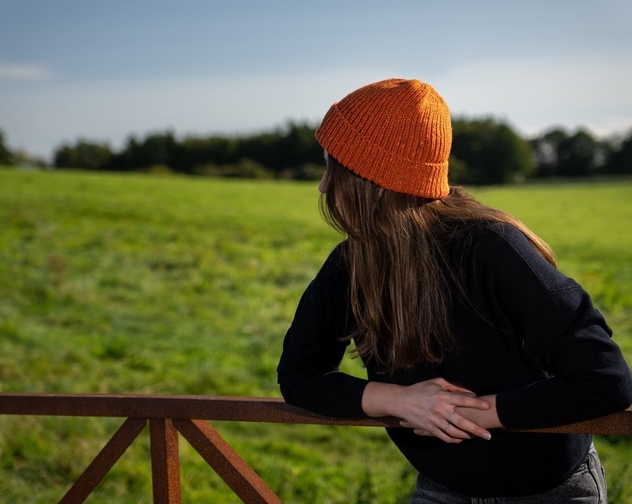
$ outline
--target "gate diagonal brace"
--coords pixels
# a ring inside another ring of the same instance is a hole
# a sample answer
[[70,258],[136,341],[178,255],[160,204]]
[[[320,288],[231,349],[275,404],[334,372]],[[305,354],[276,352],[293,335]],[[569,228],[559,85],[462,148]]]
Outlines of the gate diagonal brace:
[[263,504],[282,504],[281,500],[208,422],[201,420],[178,420],[174,419],[173,424],[182,435],[226,483],[241,500],[246,503]]
[[146,426],[148,420],[133,418],[127,418],[125,421],[73,485],[59,502],[59,504],[76,504],[83,503],[104,477]]

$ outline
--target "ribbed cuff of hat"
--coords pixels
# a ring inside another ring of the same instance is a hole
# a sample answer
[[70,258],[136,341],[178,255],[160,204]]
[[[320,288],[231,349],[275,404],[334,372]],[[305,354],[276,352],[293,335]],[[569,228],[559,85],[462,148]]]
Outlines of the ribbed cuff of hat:
[[449,193],[448,176],[448,161],[451,142],[451,126],[448,106],[432,87],[415,80],[391,79],[366,86],[348,95],[329,109],[316,133],[317,140],[332,156],[354,173],[388,190],[433,199],[445,197]]

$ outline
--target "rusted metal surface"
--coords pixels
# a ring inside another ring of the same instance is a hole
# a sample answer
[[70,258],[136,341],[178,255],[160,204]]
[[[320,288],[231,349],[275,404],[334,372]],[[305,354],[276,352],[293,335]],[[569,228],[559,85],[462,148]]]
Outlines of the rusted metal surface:
[[174,425],[204,459],[227,484],[243,502],[250,504],[278,504],[283,503],[279,498],[232,448],[208,422],[199,420],[174,420]]
[[99,453],[93,461],[79,478],[72,486],[60,501],[60,504],[74,504],[83,503],[90,494],[116,462],[145,427],[148,422],[144,419],[140,419],[128,418],[121,426]]
[[180,472],[179,461],[178,434],[170,419],[150,419],[150,428],[151,455],[153,496],[154,504],[181,504]]
[[[632,411],[627,411],[595,419],[556,427],[533,430],[532,432],[549,433],[596,434],[605,435],[628,435],[632,434]],[[525,430],[520,430],[517,432],[528,432]]]
[[181,418],[215,420],[336,425],[376,426],[382,427],[399,425],[399,420],[392,418],[373,419],[369,418],[349,419],[334,418],[316,414],[285,403],[281,398],[175,395],[165,396],[155,395],[45,394],[0,393],[0,414],[23,415],[80,416],[155,418]]
[[[399,427],[399,420],[391,417],[375,418],[342,419],[319,415],[288,404],[279,398],[232,397],[222,396],[195,396],[32,394],[0,393],[0,415],[31,415],[109,417],[129,417],[61,500],[61,504],[82,503],[142,430],[149,419],[150,428],[154,504],[180,504],[181,500],[178,437],[178,430],[245,503],[280,503],[281,501],[227,443],[205,420],[239,421],[354,426]],[[527,431],[547,433],[582,433],[628,435],[632,434],[632,405],[628,410],[601,418],[558,427]]]
[[[393,417],[348,419],[334,418],[316,414],[288,404],[279,398],[177,395],[173,396],[147,395],[107,395],[93,394],[85,395],[63,394],[30,394],[0,393],[0,414],[21,415],[83,416],[193,419],[285,423],[385,427],[399,427],[399,420]],[[535,432],[566,433],[570,432],[602,434],[632,434],[632,411],[629,410],[593,420],[574,424],[567,426],[535,430]]]

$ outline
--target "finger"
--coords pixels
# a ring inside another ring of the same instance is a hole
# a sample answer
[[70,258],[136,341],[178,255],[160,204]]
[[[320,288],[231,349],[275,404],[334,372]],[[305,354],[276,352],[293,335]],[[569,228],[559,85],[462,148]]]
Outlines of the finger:
[[447,427],[450,431],[449,433],[439,428],[435,428],[432,432],[425,429],[419,428],[413,429],[413,433],[420,436],[433,436],[438,438],[445,442],[453,444],[461,443],[465,439],[471,439],[472,436],[451,425]]
[[457,385],[447,381],[443,378],[439,377],[428,381],[433,383],[437,386],[446,391],[450,390],[450,391],[454,390],[455,391],[468,390]]
[[462,395],[465,395],[471,397],[477,397],[477,395],[473,392],[466,391],[462,390],[454,391],[450,390],[446,390],[446,392]]
[[[451,429],[449,435],[444,431],[439,430],[445,434],[446,436],[451,438],[455,440],[458,439],[460,440],[473,439],[475,436],[459,429],[455,427]],[[413,428],[413,433],[420,436],[436,436],[431,432],[421,428]]]
[[431,433],[436,437],[447,443],[454,444],[462,443],[463,439],[461,438],[451,436],[453,429],[449,429],[450,433],[445,431],[440,428],[437,428]]
[[420,436],[432,436],[434,435],[425,429],[417,428],[413,430],[413,433]]
[[491,435],[489,431],[479,426],[473,422],[462,416],[457,413],[452,417],[451,422],[455,429],[457,429],[467,434],[481,438],[487,440],[491,439]]
[[458,439],[472,439],[473,435],[461,429],[455,425],[451,423],[447,423],[444,427],[439,427],[447,436]]
[[439,377],[432,380],[435,384],[441,387],[445,390],[451,392],[464,392],[462,393],[477,395],[469,389],[455,383],[451,382]]
[[407,428],[412,428],[413,426],[412,424],[404,420],[401,420],[400,422],[400,426]]
[[457,406],[473,408],[477,409],[486,410],[490,408],[490,404],[486,401],[469,395],[457,394],[453,394],[451,398],[453,404]]
[[433,382],[438,385],[443,387],[447,385],[450,385],[450,382],[449,382],[443,378],[439,377],[429,380],[429,381],[432,382]]
[[476,396],[476,394],[472,391],[464,387],[448,382],[445,383],[447,384],[443,387],[445,391],[452,392],[458,392],[470,395],[472,395]]

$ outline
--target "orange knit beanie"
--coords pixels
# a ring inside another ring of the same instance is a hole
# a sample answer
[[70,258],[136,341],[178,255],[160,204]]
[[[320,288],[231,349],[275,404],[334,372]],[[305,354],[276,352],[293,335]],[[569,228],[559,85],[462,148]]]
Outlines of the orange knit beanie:
[[433,199],[443,198],[449,194],[448,177],[448,161],[452,138],[452,133],[449,109],[439,94],[429,85],[416,80],[390,79],[365,86],[349,94],[330,108],[316,132],[316,138],[324,149],[343,165],[356,174],[388,190]]

